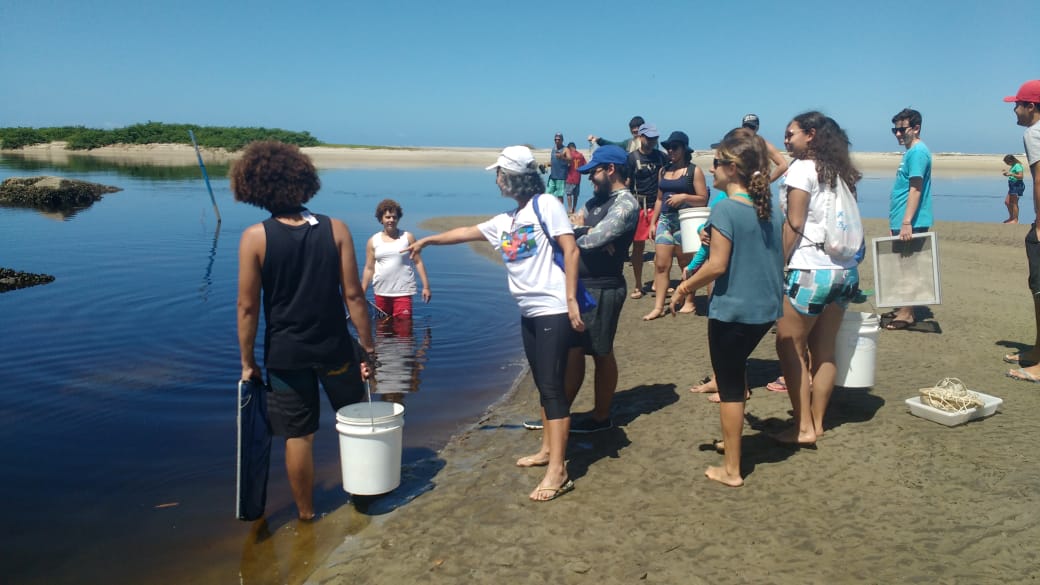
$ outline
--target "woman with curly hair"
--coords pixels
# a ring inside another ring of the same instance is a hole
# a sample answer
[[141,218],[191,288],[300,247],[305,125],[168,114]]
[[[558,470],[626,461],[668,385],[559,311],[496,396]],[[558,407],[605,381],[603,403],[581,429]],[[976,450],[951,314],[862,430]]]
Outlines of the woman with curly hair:
[[[311,212],[303,205],[318,192],[321,184],[313,164],[297,147],[270,140],[249,144],[231,170],[231,186],[235,199],[267,210],[271,217],[244,230],[240,243],[237,322],[243,380],[260,380],[263,376],[254,356],[261,301],[265,319],[264,346],[269,417],[273,434],[286,437],[285,453],[287,474],[301,521],[315,518],[313,503],[313,441],[319,422],[319,380],[334,410],[361,400],[365,394],[362,378],[371,375],[372,332],[364,293],[360,283],[351,233],[344,222]],[[345,304],[359,336],[360,351],[356,351],[347,326]]]
[[740,470],[741,442],[744,416],[747,358],[782,312],[782,221],[780,215],[772,210],[769,183],[769,155],[764,140],[756,134],[730,132],[719,145],[713,165],[714,187],[728,195],[713,207],[708,221],[711,253],[700,269],[677,286],[670,303],[675,314],[691,291],[715,281],[709,301],[708,344],[720,401],[720,415],[723,440],[717,447],[724,451],[724,465],[707,467],[705,475],[710,479],[732,487],[744,485]]
[[[425,267],[420,256],[416,255],[414,259],[400,252],[416,241],[412,233],[399,230],[399,222],[404,212],[399,203],[391,199],[385,199],[376,206],[375,217],[383,225],[383,229],[368,240],[366,247],[366,262],[362,277],[362,287],[366,292],[370,283],[374,288],[376,308],[390,317],[407,324],[412,315],[412,297],[416,292],[416,272],[423,284],[422,298],[427,304],[430,300],[431,293]],[[397,329],[406,331],[406,327]]]
[[818,112],[812,111],[796,116],[787,126],[784,144],[795,160],[790,164],[780,199],[786,218],[784,229],[784,251],[788,270],[784,290],[783,317],[778,321],[776,340],[777,351],[794,413],[794,426],[773,437],[784,443],[811,445],[824,433],[823,419],[836,379],[835,341],[845,309],[858,290],[858,261],[855,257],[841,258],[828,254],[823,245],[826,235],[826,209],[835,196],[839,181],[855,195],[855,185],[863,175],[851,164],[848,136],[834,120]]
[[[543,478],[529,495],[532,501],[550,501],[572,490],[574,486],[565,468],[565,455],[570,423],[569,403],[564,388],[564,373],[573,330],[580,332],[585,329],[577,301],[579,254],[572,227],[562,202],[547,194],[531,150],[523,145],[504,148],[496,163],[486,168],[496,172],[496,183],[502,195],[516,201],[516,209],[498,215],[478,225],[462,227],[420,239],[408,248],[414,256],[428,245],[445,245],[487,240],[501,253],[507,274],[509,288],[520,309],[522,342],[540,398],[544,431],[542,448],[537,453],[519,458],[515,464],[519,467],[547,467]],[[554,239],[563,256],[563,268],[554,263]]]

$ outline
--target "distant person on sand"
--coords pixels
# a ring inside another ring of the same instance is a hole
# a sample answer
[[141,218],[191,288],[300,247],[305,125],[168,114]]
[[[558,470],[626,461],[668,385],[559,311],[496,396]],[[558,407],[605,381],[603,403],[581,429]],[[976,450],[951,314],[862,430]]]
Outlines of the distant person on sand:
[[851,164],[848,136],[834,120],[818,112],[813,111],[796,116],[786,128],[784,144],[795,160],[788,169],[779,199],[784,215],[784,257],[787,261],[784,291],[783,316],[777,323],[776,346],[794,414],[794,426],[773,437],[780,442],[803,445],[814,444],[824,433],[823,419],[836,380],[835,342],[847,305],[858,293],[858,260],[854,257],[843,258],[828,254],[823,245],[827,232],[827,208],[836,197],[835,190],[843,184],[854,196],[861,173]]
[[[421,239],[407,248],[415,255],[428,245],[445,245],[487,240],[501,253],[507,273],[509,288],[520,308],[523,345],[533,378],[540,394],[544,430],[542,448],[538,453],[518,459],[516,464],[525,468],[548,453],[546,474],[528,497],[535,501],[549,501],[574,489],[564,463],[570,423],[569,406],[564,387],[564,377],[567,355],[574,331],[585,331],[577,300],[579,255],[570,221],[562,204],[553,197],[539,196],[546,191],[531,151],[525,146],[511,146],[503,150],[495,163],[486,169],[496,171],[496,182],[503,196],[517,200],[517,209],[496,216],[478,225],[458,228]],[[564,269],[555,264],[551,239],[555,239],[563,254]]]
[[[913,234],[929,232],[933,223],[931,188],[932,155],[921,139],[922,115],[917,111],[906,107],[892,118],[892,132],[898,142],[906,148],[896,175],[890,198],[890,223],[891,235],[899,237],[901,241],[910,242]],[[882,316],[890,321],[884,327],[889,330],[900,330],[908,328],[915,323],[915,306],[898,308]]]
[[768,151],[761,137],[744,135],[731,135],[719,144],[713,164],[714,186],[729,196],[715,205],[709,218],[711,252],[706,262],[694,275],[677,286],[670,304],[674,313],[683,304],[688,293],[717,280],[709,302],[708,345],[721,401],[720,414],[723,439],[724,465],[708,467],[704,474],[709,478],[732,487],[743,486],[740,464],[744,417],[747,359],[762,338],[782,314],[783,269],[782,216],[772,208],[768,177],[769,167]]
[[[1032,182],[1032,192],[1035,210],[1040,210],[1040,140],[1040,80],[1032,80],[1024,83],[1015,96],[1007,96],[1004,102],[1015,102],[1014,111],[1018,125],[1026,128],[1023,135],[1023,140]],[[1029,272],[1028,283],[1033,299],[1036,328],[1036,337],[1033,347],[1020,353],[1005,356],[1005,361],[1020,364],[1020,368],[1010,370],[1006,375],[1018,380],[1040,383],[1040,234],[1035,220],[1024,238]]]
[[[370,377],[373,342],[367,303],[359,280],[352,237],[347,225],[338,220],[312,213],[303,205],[317,193],[321,183],[312,163],[296,146],[270,141],[250,143],[231,169],[231,186],[235,199],[270,211],[271,218],[246,228],[240,241],[237,321],[243,380],[261,380],[262,374],[254,356],[262,293],[265,323],[264,354],[268,385],[267,398],[272,433],[286,437],[285,454],[288,477],[300,520],[313,520],[313,440],[319,425],[319,380],[334,410],[359,401],[364,397],[363,377]],[[348,330],[344,302],[359,336],[360,348],[369,355],[358,355]]]
[[566,192],[566,180],[570,164],[567,148],[564,145],[564,139],[562,134],[556,133],[554,137],[554,144],[551,150],[550,168],[546,191],[558,198],[561,203],[564,203]]
[[400,230],[399,225],[404,209],[393,199],[385,199],[376,206],[375,215],[384,228],[370,237],[366,246],[366,261],[362,278],[362,287],[366,292],[370,283],[374,288],[376,308],[403,325],[397,329],[410,333],[413,305],[412,298],[417,291],[415,273],[419,275],[423,286],[422,299],[428,304],[432,295],[424,264],[418,254],[414,259],[400,253],[416,240],[410,232]]
[[[769,177],[771,183],[780,178],[788,170],[788,161],[778,149],[767,140],[765,141],[769,154],[770,160],[773,164]],[[760,119],[756,114],[750,113],[744,116],[742,120],[742,127],[748,129],[757,134],[760,126]]]
[[[640,209],[639,220],[632,246],[631,258],[635,280],[631,298],[638,299],[644,295],[643,268],[645,243],[654,238],[653,211],[658,195],[658,183],[660,172],[667,164],[667,157],[658,147],[659,132],[653,124],[642,124],[637,130],[636,140],[639,144],[638,148],[628,153],[629,174],[632,178],[633,191]],[[663,295],[666,291],[658,291]]]
[[[674,131],[662,144],[667,152],[668,164],[659,171],[658,194],[651,216],[650,224],[654,231],[655,253],[654,265],[655,269],[654,288],[657,292],[654,308],[642,318],[645,322],[665,315],[665,292],[670,284],[670,274],[673,258],[677,259],[680,267],[687,265],[693,256],[683,252],[679,215],[681,209],[707,206],[708,200],[708,190],[703,172],[692,161],[692,152],[687,134],[681,131]],[[695,311],[693,294],[691,291],[679,313],[691,313]]]
[[639,127],[643,125],[645,121],[643,117],[637,115],[632,118],[629,123],[629,129],[632,137],[618,142],[611,141],[591,134],[587,137],[588,142],[601,146],[613,144],[621,147],[627,152],[632,152],[639,148],[640,142],[637,137]]
[[581,177],[578,168],[586,164],[586,159],[582,153],[577,149],[574,142],[570,142],[567,146],[566,156],[569,163],[569,167],[565,187],[567,200],[566,205],[568,213],[574,214],[576,210],[580,192],[580,183]]
[[1009,154],[1003,158],[1004,163],[1009,165],[1009,169],[1005,170],[1002,174],[1007,177],[1008,185],[1008,193],[1004,201],[1009,213],[1009,218],[1002,223],[1008,224],[1017,224],[1019,212],[1019,199],[1024,193],[1025,184],[1023,180],[1024,168],[1020,161],[1013,155]]

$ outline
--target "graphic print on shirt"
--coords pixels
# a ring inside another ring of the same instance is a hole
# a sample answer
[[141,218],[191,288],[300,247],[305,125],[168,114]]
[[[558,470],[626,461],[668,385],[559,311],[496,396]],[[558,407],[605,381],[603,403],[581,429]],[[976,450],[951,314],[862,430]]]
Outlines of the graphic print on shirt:
[[504,262],[512,262],[525,259],[534,255],[537,251],[537,247],[534,236],[534,225],[518,226],[515,230],[508,232],[502,232],[500,237],[501,251],[502,257]]

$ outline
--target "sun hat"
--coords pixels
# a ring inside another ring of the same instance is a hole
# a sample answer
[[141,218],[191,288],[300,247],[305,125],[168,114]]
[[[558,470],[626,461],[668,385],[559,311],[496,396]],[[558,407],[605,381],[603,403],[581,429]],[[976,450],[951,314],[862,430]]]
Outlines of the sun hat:
[[518,173],[531,172],[535,159],[530,149],[526,146],[518,145],[504,148],[495,163],[487,167],[486,170],[492,170],[499,168]]
[[586,174],[600,165],[611,164],[627,164],[628,156],[625,150],[616,145],[606,145],[596,149],[593,153],[590,161],[577,169],[579,173]]
[[750,113],[743,117],[741,125],[745,127],[752,127],[757,130],[760,125],[759,117],[756,114]]
[[638,129],[637,134],[643,136],[650,138],[658,138],[660,135],[655,125],[647,123],[643,123]]
[[689,144],[689,139],[687,134],[681,131],[673,131],[670,135],[667,140],[661,142],[661,145],[666,149],[670,148],[672,145],[681,144],[687,152],[691,151]]
[[1016,95],[1012,96],[1008,96],[1004,98],[1004,102],[1021,102],[1040,103],[1040,80],[1031,80],[1024,83],[1019,89]]

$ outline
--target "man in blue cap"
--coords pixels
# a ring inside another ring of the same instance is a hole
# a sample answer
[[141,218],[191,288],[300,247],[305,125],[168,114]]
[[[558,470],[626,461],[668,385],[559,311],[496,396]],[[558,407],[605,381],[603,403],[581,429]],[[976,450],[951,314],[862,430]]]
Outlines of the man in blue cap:
[[580,253],[579,276],[596,300],[598,306],[581,316],[586,324],[585,332],[576,335],[576,343],[568,355],[565,389],[569,400],[573,402],[584,380],[586,356],[592,356],[595,368],[594,390],[595,402],[593,412],[573,414],[570,432],[575,433],[589,433],[612,428],[610,409],[618,378],[618,367],[613,351],[613,344],[627,288],[623,270],[636,229],[639,212],[638,203],[628,187],[628,154],[617,145],[606,145],[595,150],[589,163],[578,168],[579,173],[588,175],[593,187],[593,197],[582,206],[572,221]]

